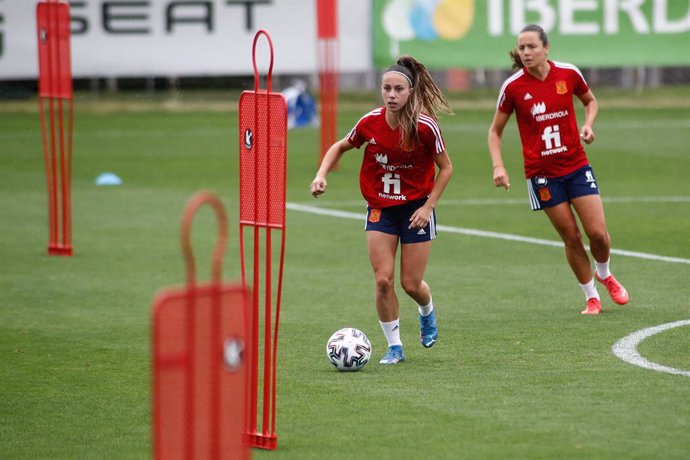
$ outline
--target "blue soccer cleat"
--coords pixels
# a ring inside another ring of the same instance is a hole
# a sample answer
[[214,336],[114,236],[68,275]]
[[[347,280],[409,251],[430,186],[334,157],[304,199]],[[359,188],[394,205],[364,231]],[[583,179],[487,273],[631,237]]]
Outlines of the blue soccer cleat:
[[438,338],[438,333],[435,315],[434,310],[427,316],[419,315],[420,327],[420,339],[421,343],[425,348],[429,348],[433,346],[436,342]]
[[396,364],[405,360],[403,349],[401,345],[394,345],[389,347],[387,353],[380,361],[381,364]]

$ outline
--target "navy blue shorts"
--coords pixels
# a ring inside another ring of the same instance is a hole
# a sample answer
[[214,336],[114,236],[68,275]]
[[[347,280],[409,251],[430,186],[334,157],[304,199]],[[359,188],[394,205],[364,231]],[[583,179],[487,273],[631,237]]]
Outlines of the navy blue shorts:
[[565,176],[553,178],[549,178],[542,176],[535,176],[527,180],[527,186],[531,207],[534,211],[555,206],[564,202],[569,202],[573,199],[582,196],[599,194],[598,186],[591,166],[587,165]]
[[388,234],[399,236],[401,244],[406,244],[430,241],[437,236],[435,212],[433,210],[430,219],[426,227],[414,229],[409,229],[410,219],[414,212],[426,202],[427,198],[400,205],[384,208],[375,208],[367,207],[367,212],[365,228],[366,231],[377,231]]

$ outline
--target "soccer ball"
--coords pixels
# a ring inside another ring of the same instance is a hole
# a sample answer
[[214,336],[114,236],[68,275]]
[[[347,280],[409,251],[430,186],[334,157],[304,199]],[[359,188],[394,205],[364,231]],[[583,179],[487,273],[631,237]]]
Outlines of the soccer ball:
[[338,330],[329,338],[326,348],[326,354],[330,362],[340,371],[357,371],[367,364],[370,358],[372,349],[369,339],[363,332],[355,328],[348,327]]

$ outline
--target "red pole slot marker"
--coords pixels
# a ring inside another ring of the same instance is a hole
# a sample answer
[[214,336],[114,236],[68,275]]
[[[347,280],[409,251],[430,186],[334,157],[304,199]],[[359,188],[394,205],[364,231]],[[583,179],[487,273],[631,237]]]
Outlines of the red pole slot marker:
[[[246,460],[250,458],[250,450],[244,438],[248,405],[246,389],[247,362],[251,361],[251,350],[247,346],[249,332],[247,318],[250,306],[250,294],[242,284],[221,284],[222,261],[227,241],[227,220],[225,211],[218,197],[209,192],[198,192],[188,202],[182,218],[181,241],[186,267],[186,285],[179,289],[163,289],[156,297],[153,309],[152,326],[153,458],[158,459],[193,459],[202,458]],[[212,261],[211,282],[204,284],[197,283],[194,257],[191,244],[191,224],[196,211],[205,204],[210,205],[215,212],[218,223],[218,234]]]
[[[286,204],[287,132],[287,102],[282,94],[272,92],[273,43],[267,30],[259,30],[255,36],[252,49],[254,74],[254,91],[245,91],[240,95],[239,112],[240,212],[240,246],[243,283],[247,284],[249,267],[245,247],[245,227],[252,228],[253,246],[251,265],[253,290],[251,322],[251,336],[252,360],[247,383],[250,407],[247,422],[246,435],[250,446],[274,451],[277,447],[276,422],[277,398],[277,351],[286,236],[285,228]],[[257,63],[257,42],[262,35],[266,38],[270,57],[265,90],[260,89],[260,78]],[[277,273],[274,267],[273,240],[275,232],[280,232],[280,247]],[[260,348],[263,353],[262,369],[259,365]],[[274,285],[274,274],[278,277],[277,289]],[[263,288],[263,306],[260,292]]]
[[[72,144],[73,134],[73,95],[70,48],[70,8],[68,3],[57,1],[39,2],[36,9],[39,71],[39,106],[46,174],[49,237],[48,254],[69,256],[73,254],[72,240],[71,205]],[[67,123],[65,123],[65,111],[67,111]]]

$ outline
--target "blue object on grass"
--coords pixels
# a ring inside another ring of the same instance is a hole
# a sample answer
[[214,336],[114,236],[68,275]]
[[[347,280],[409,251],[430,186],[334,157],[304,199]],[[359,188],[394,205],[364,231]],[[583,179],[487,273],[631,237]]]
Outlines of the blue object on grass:
[[121,185],[123,180],[115,174],[111,172],[104,172],[99,175],[95,180],[95,184],[99,186],[110,186]]

